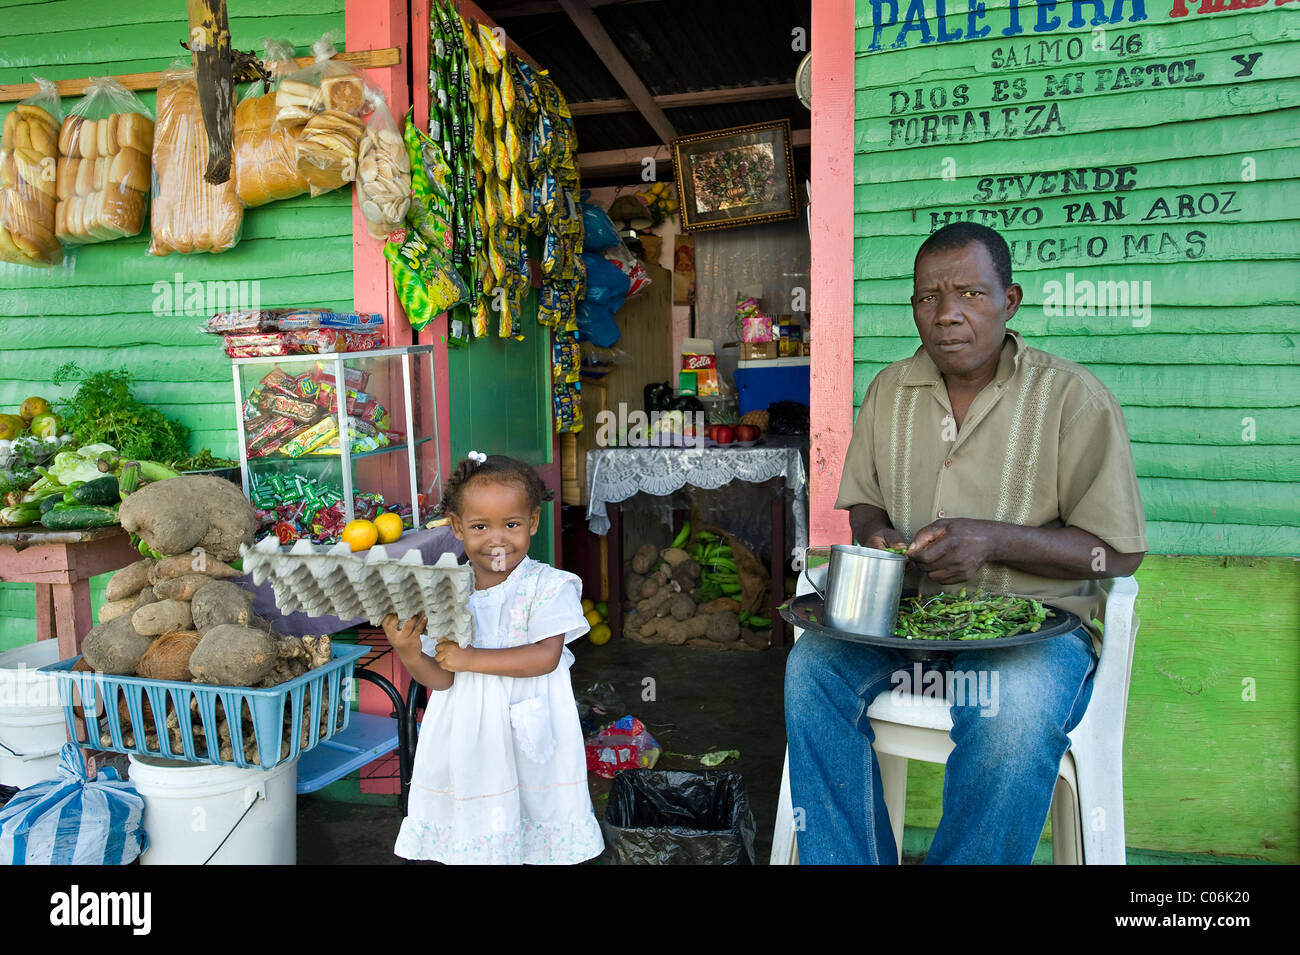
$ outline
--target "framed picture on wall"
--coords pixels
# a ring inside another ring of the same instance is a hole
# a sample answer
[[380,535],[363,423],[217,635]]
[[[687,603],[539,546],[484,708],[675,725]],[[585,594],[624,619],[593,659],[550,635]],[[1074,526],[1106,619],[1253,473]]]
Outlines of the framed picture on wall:
[[789,121],[781,120],[680,137],[672,142],[682,230],[686,232],[705,231],[796,219],[797,215]]

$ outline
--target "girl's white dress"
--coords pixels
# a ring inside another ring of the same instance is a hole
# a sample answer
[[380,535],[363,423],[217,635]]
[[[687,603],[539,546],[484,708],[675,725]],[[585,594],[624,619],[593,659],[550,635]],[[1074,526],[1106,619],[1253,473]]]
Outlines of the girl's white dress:
[[[584,743],[569,676],[573,655],[566,646],[556,670],[539,677],[515,678],[460,671],[448,691],[431,691],[417,746],[406,816],[394,850],[397,856],[456,864],[574,864],[601,853],[604,845],[588,792]],[[526,557],[500,585],[474,592],[469,603],[475,626],[474,647],[495,649],[520,646],[563,633],[566,645],[589,630],[580,604],[581,584],[577,577]],[[432,657],[436,640],[422,637],[424,651]]]

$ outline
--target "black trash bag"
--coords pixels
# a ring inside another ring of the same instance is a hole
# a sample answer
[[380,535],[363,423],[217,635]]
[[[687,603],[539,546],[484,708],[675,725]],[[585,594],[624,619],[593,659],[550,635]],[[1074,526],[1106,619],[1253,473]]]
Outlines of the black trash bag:
[[18,787],[6,785],[0,785],[0,807],[2,807],[19,791]]
[[744,788],[742,774],[726,771],[693,772],[650,770],[625,770],[616,774],[601,824],[606,848],[604,862],[617,865],[674,864],[699,865],[754,864],[755,825]]
[[651,412],[668,410],[668,406],[673,397],[673,390],[667,381],[658,383],[648,383],[643,387],[644,409],[647,414]]
[[803,403],[788,401],[778,401],[769,405],[768,410],[769,418],[768,433],[776,435],[802,435],[809,434],[809,406]]

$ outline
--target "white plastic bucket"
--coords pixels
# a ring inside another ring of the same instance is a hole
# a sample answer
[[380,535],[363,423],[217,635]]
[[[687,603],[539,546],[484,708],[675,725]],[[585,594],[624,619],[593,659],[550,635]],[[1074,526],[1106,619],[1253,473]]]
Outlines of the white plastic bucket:
[[58,704],[57,680],[53,675],[38,673],[37,668],[59,662],[58,640],[47,638],[0,654],[0,784],[23,788],[44,780],[56,778],[60,750],[67,737],[63,710]]
[[231,865],[293,865],[296,861],[296,801],[297,759],[285,762],[268,771],[199,764],[156,757],[130,755],[129,778],[145,802],[143,822],[150,843],[140,859],[142,865],[212,864]]

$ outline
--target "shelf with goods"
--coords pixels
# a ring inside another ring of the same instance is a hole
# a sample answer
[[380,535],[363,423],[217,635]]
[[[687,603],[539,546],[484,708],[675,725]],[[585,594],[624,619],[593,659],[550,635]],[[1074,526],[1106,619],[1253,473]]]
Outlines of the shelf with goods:
[[246,494],[263,517],[258,536],[273,532],[285,543],[304,537],[323,544],[338,540],[343,526],[359,517],[374,517],[377,511],[397,511],[411,527],[428,522],[441,495],[441,470],[431,345],[419,345],[354,352],[233,359],[232,367],[241,473]]

